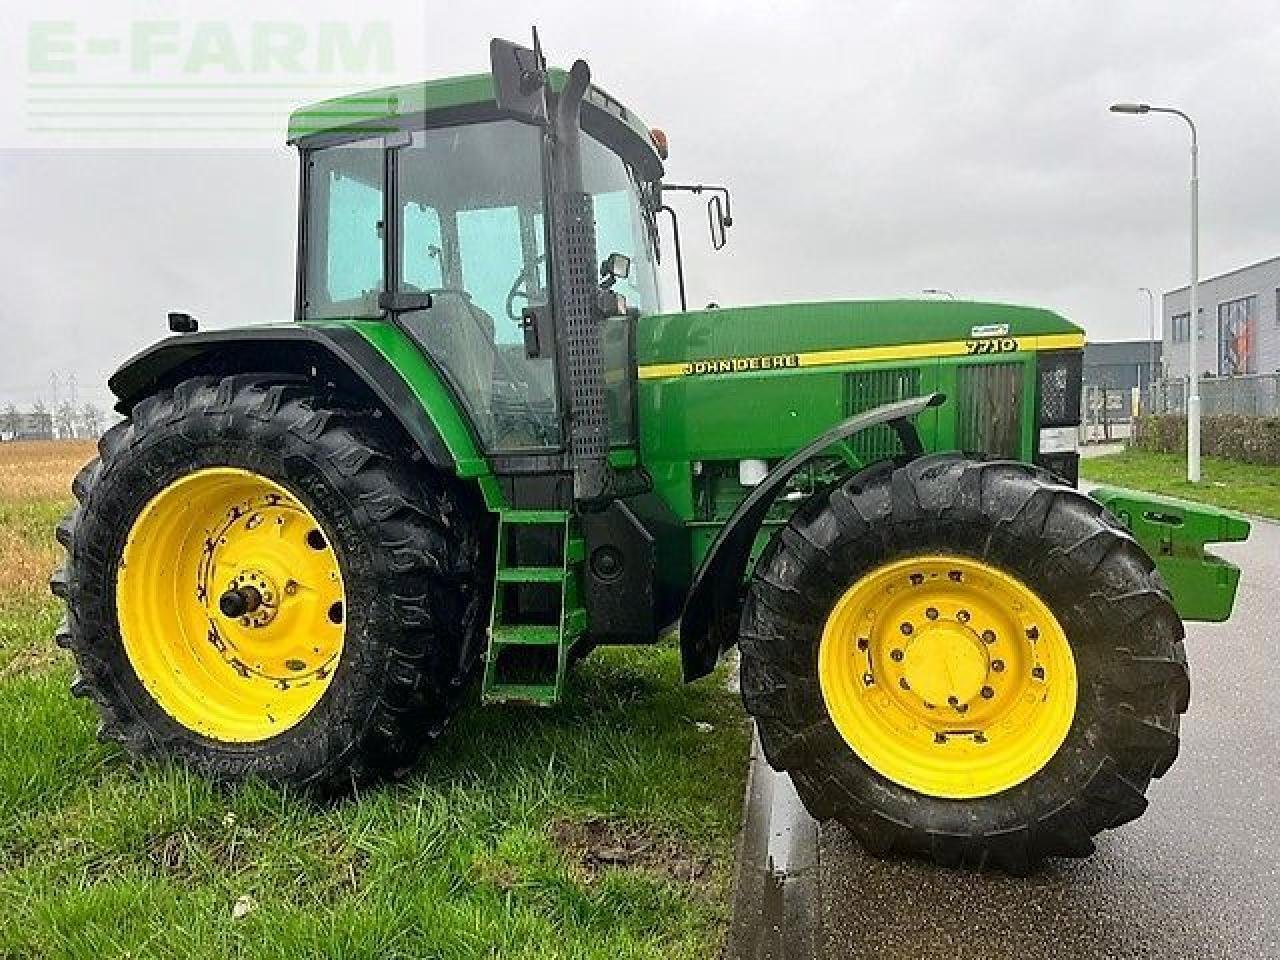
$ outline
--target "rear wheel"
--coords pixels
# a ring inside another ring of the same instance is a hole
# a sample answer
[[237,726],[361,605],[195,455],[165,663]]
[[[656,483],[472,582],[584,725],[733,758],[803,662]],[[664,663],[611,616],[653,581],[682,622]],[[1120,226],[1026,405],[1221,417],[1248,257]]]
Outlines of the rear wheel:
[[938,454],[899,468],[878,466],[811,500],[770,544],[756,566],[742,620],[742,691],[771,764],[789,771],[802,799],[816,817],[840,819],[872,853],[909,852],[945,864],[999,864],[1019,873],[1046,855],[1084,856],[1093,850],[1093,835],[1137,817],[1145,807],[1144,790],[1177,756],[1179,716],[1187,707],[1188,683],[1180,621],[1149,557],[1096,502],[1033,467]]
[[424,743],[441,731],[475,665],[482,642],[479,527],[466,495],[412,462],[408,447],[387,419],[297,382],[239,377],[191,380],[139,403],[132,420],[113,429],[74,486],[80,504],[58,530],[69,557],[52,588],[68,602],[68,618],[57,639],[72,650],[80,670],[72,692],[93,699],[102,716],[101,734],[141,756],[173,756],[220,780],[256,776],[326,791],[407,769]]

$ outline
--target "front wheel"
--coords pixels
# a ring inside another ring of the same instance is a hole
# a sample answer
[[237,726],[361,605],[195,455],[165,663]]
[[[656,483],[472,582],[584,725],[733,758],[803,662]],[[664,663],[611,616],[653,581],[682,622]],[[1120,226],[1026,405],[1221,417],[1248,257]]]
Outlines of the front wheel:
[[1019,873],[1047,855],[1084,856],[1094,850],[1093,835],[1131,820],[1144,810],[1147,784],[1167,769],[1177,754],[1179,715],[1186,709],[1189,688],[1180,621],[1150,558],[1098,503],[1027,464],[974,461],[950,454],[926,457],[902,467],[876,466],[807,502],[763,553],[752,578],[742,622],[742,689],[771,765],[789,772],[803,801],[815,817],[840,820],[872,853],[912,853],[946,865],[998,864]]
[[221,781],[253,776],[325,792],[404,770],[446,722],[478,660],[483,626],[478,516],[462,491],[412,461],[410,447],[386,417],[301,381],[244,376],[190,380],[139,402],[132,417],[102,438],[101,457],[82,472],[73,487],[80,504],[58,529],[69,557],[51,586],[67,603],[68,617],[57,638],[75,657],[79,671],[71,691],[95,702],[101,717],[100,735],[139,756],[175,758]]

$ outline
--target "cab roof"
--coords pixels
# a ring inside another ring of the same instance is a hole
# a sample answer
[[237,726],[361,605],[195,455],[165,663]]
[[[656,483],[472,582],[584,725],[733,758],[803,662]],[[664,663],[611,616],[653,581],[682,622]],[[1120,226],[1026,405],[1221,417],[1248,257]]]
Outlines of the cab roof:
[[[497,108],[491,73],[476,73],[366,91],[326,100],[299,108],[289,116],[288,143],[294,143],[316,135],[339,133],[348,130],[371,129],[380,130],[397,128],[400,118],[435,112],[464,109],[470,106]],[[593,83],[588,89],[584,102],[622,123],[653,151],[649,129],[637,115]],[[552,89],[557,92],[563,88],[568,73],[563,68],[549,68],[548,75]]]

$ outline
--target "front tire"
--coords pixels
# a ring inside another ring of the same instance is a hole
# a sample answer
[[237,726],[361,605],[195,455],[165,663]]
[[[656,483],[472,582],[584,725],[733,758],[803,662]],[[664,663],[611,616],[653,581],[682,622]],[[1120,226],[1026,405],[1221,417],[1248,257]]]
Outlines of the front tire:
[[483,640],[479,515],[464,492],[415,461],[410,446],[387,418],[299,380],[242,376],[192,379],[139,402],[131,419],[110,430],[100,443],[100,455],[73,484],[79,504],[58,529],[68,560],[50,586],[67,604],[67,618],[56,640],[71,650],[80,669],[71,691],[94,702],[101,716],[100,736],[141,757],[172,757],[217,780],[235,781],[251,776],[325,793],[404,771],[447,721],[476,665]]
[[789,772],[806,807],[819,819],[839,819],[871,853],[912,853],[940,864],[981,866],[991,861],[1020,874],[1044,856],[1085,856],[1094,850],[1093,836],[1142,814],[1148,782],[1166,771],[1177,754],[1179,717],[1187,707],[1189,688],[1181,624],[1152,561],[1100,504],[1032,466],[941,454],[898,467],[879,465],[811,499],[770,543],[755,568],[741,621],[742,690],[771,766]]

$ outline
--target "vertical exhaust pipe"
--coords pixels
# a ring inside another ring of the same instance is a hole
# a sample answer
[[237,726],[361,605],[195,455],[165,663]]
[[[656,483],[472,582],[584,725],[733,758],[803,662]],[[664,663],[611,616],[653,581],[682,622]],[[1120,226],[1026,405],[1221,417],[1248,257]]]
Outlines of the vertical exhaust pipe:
[[572,461],[574,498],[581,502],[606,498],[612,486],[608,460],[609,432],[603,380],[603,360],[600,339],[601,317],[598,301],[598,265],[592,197],[584,189],[581,155],[581,104],[590,82],[590,69],[584,60],[574,62],[556,104],[552,127],[556,177],[553,215],[554,235],[557,248],[556,277],[558,338],[563,395],[567,401],[569,447]]

